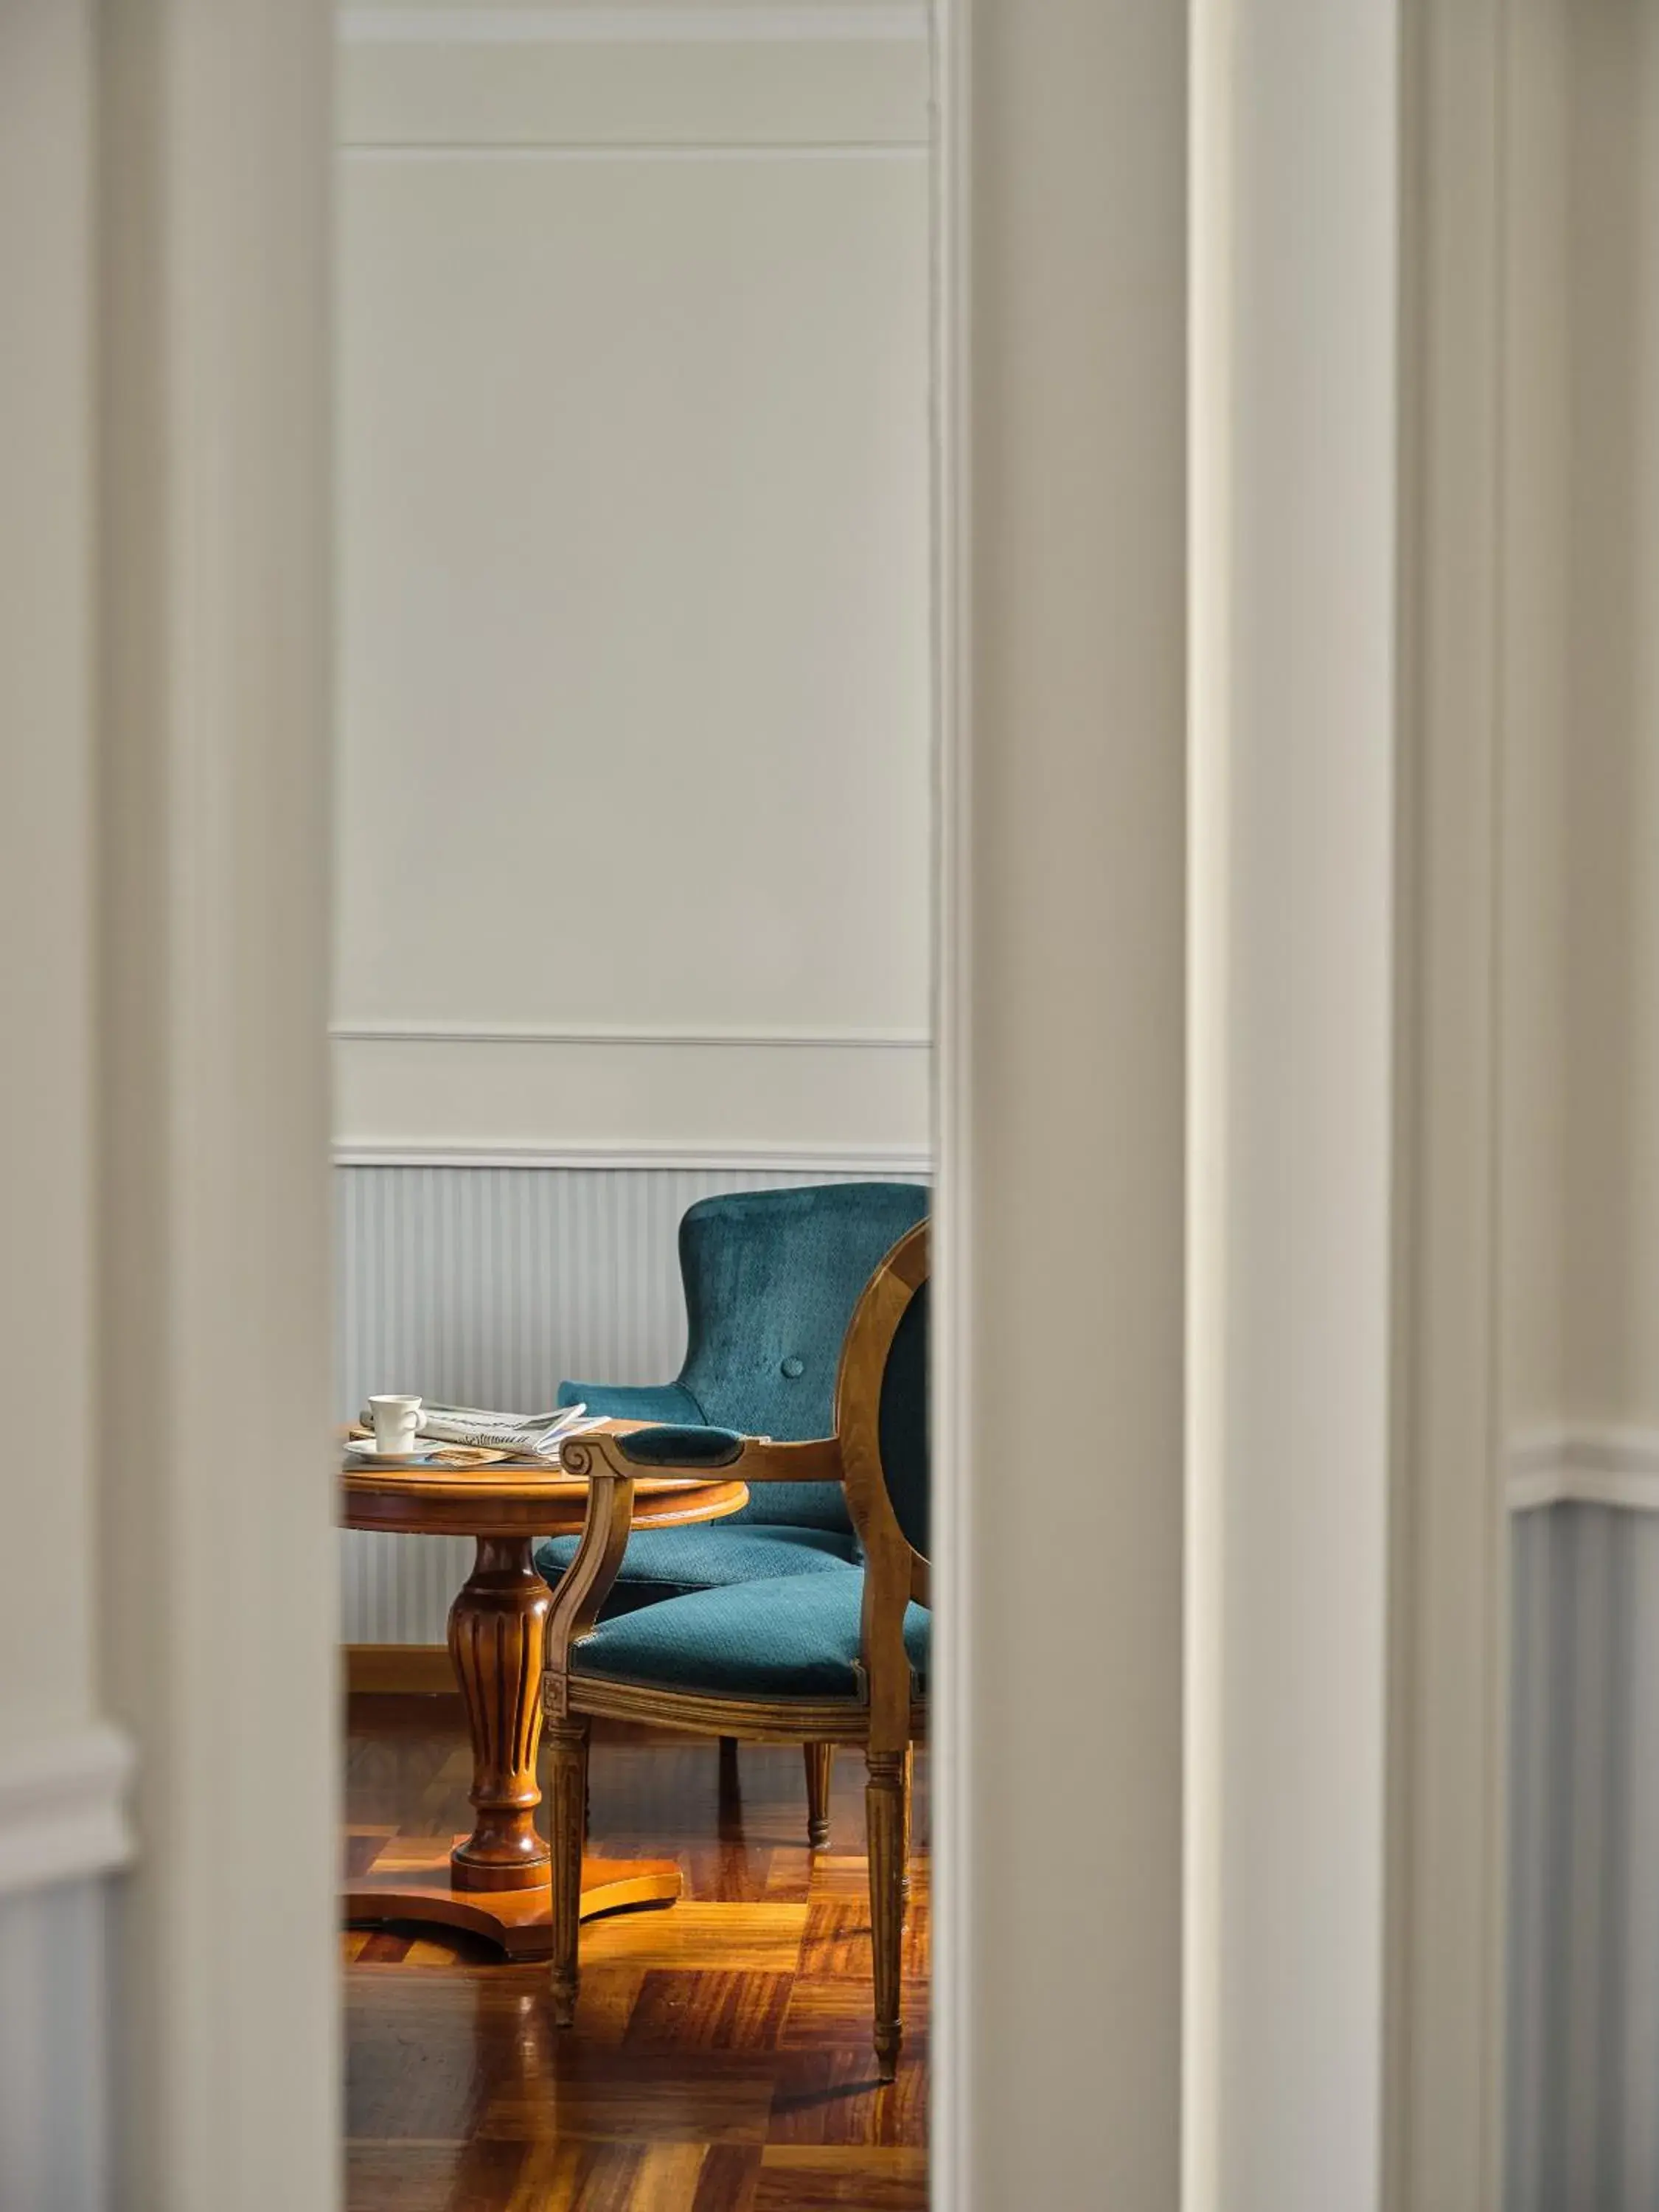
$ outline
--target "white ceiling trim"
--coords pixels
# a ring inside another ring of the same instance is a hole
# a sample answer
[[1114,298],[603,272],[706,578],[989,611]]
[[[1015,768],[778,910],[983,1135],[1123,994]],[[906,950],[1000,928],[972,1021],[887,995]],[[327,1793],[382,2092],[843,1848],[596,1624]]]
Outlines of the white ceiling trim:
[[927,40],[929,11],[926,4],[739,6],[401,7],[347,6],[337,16],[338,36],[346,45],[447,46],[651,44],[910,44]]

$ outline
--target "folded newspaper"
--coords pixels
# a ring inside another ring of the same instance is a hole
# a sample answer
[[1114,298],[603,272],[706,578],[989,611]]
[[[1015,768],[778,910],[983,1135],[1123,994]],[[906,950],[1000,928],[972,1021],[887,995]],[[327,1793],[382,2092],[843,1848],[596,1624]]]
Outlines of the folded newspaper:
[[[599,1418],[585,1419],[585,1407],[578,1404],[541,1413],[522,1414],[426,1401],[417,1415],[417,1433],[430,1441],[508,1451],[522,1456],[556,1459],[565,1438],[600,1425]],[[372,1431],[374,1425],[372,1411],[365,1407],[359,1425]]]

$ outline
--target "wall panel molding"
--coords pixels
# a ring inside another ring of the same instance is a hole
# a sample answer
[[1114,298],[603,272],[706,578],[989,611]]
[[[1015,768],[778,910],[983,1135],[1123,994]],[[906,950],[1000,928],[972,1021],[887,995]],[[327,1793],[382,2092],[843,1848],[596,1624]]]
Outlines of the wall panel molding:
[[334,1137],[343,1157],[359,1160],[511,1158],[547,1164],[842,1165],[848,1171],[873,1172],[880,1160],[919,1166],[930,1144],[931,1057],[923,1039],[798,1034],[788,1038],[640,1032],[629,1036],[515,1031],[503,1025],[471,1034],[393,1032],[336,1036]]
[[361,1021],[336,1023],[330,1030],[336,1043],[533,1044],[806,1048],[818,1048],[927,1051],[932,1047],[925,1030],[789,1030],[755,1027],[670,1028],[645,1025],[579,1025],[450,1022],[413,1023]]
[[1516,1440],[1509,1453],[1507,1492],[1511,1512],[1522,1512],[1569,1504],[1595,1504],[1646,1513],[1659,1512],[1659,1431],[1631,1426],[1565,1427],[1538,1431]]
[[735,1172],[801,1176],[892,1177],[927,1176],[932,1170],[931,1155],[922,1147],[861,1151],[846,1147],[781,1147],[772,1151],[725,1146],[611,1145],[570,1146],[422,1142],[413,1144],[356,1142],[337,1145],[333,1157],[336,1167],[522,1169],[573,1171],[686,1170],[719,1174]]
[[75,1729],[0,1746],[0,1893],[101,1874],[127,1863],[134,1847],[127,1806],[133,1768],[132,1744],[124,1733],[104,1723],[92,1723]]

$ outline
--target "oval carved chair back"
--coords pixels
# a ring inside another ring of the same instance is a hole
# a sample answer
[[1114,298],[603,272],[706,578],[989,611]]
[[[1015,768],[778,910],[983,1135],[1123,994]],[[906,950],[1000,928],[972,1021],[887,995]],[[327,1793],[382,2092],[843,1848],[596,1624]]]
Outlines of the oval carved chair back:
[[849,1513],[866,1556],[861,1641],[871,1697],[869,1746],[878,1752],[902,1750],[910,1741],[911,1670],[902,1633],[908,1604],[930,1604],[928,1559],[914,1538],[927,1540],[930,1478],[927,1426],[929,1225],[924,1221],[902,1237],[878,1267],[860,1299],[846,1336],[836,1386],[835,1417]]

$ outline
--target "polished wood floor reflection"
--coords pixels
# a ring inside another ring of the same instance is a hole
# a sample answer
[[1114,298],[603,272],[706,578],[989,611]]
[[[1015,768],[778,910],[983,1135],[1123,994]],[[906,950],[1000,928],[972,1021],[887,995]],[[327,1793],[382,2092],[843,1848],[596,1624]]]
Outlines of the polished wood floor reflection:
[[[596,1726],[591,1777],[592,1849],[605,1856],[678,1856],[687,1887],[680,1904],[589,1922],[582,1930],[583,1988],[574,2030],[552,2030],[544,1967],[510,1966],[471,1938],[413,1929],[354,1929],[344,1934],[349,2212],[923,2212],[927,2201],[928,1880],[926,1759],[919,1753],[902,2058],[896,2083],[878,2085],[870,2040],[872,1974],[863,1838],[863,1759],[854,1752],[837,1756],[830,1850],[808,1852],[803,1765],[797,1749],[744,1746],[734,1759],[708,1742]],[[354,1698],[349,1713],[346,1820],[358,1832],[442,1834],[466,1828],[470,1755],[455,1699]]]

